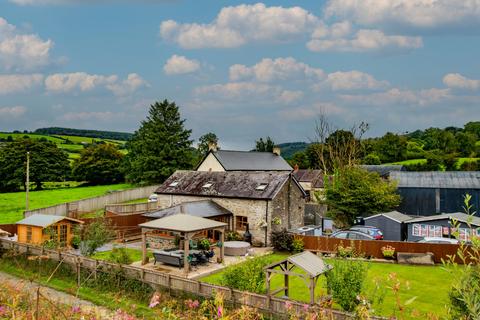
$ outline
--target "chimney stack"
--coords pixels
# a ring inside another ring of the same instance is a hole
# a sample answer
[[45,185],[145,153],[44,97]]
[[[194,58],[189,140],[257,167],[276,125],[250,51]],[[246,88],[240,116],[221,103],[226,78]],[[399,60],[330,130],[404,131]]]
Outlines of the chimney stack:
[[216,152],[218,149],[217,143],[212,141],[210,142],[208,142],[208,147],[209,151]]
[[275,155],[279,156],[281,155],[281,151],[280,147],[276,146],[274,148],[273,146],[273,151],[272,151]]

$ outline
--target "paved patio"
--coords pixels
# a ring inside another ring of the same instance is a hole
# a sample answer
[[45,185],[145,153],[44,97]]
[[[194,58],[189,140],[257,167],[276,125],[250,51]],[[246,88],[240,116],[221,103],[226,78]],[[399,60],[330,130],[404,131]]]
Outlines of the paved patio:
[[[215,255],[209,263],[201,265],[191,267],[191,268],[188,274],[188,278],[193,279],[199,278],[218,271],[228,266],[235,264],[240,263],[246,260],[248,256],[224,256],[224,263],[217,263],[216,258],[219,254],[219,248],[214,247]],[[150,259],[148,263],[142,266],[140,261],[132,263],[133,266],[142,267],[148,269],[156,270],[164,273],[168,273],[176,276],[185,277],[184,269],[173,266],[160,263],[154,264],[154,260]],[[272,252],[272,248],[268,247],[263,247],[259,248],[253,248],[251,249],[253,253],[252,256],[258,256],[267,254]]]

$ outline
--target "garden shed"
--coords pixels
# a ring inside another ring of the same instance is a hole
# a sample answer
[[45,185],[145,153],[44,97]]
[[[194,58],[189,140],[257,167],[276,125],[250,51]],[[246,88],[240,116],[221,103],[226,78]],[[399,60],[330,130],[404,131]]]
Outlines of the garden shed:
[[384,236],[384,240],[397,241],[403,241],[407,239],[407,226],[405,222],[413,218],[397,211],[392,211],[390,212],[381,213],[366,217],[363,219],[365,224],[366,225],[375,227],[381,230]]
[[62,246],[69,246],[73,237],[73,226],[79,224],[83,224],[83,221],[63,216],[51,215],[35,214],[17,222],[17,226],[18,242],[40,245],[48,240],[55,239]]
[[[284,297],[289,298],[289,276],[297,276],[304,280],[307,287],[308,287],[310,294],[310,304],[315,304],[315,288],[320,275],[332,269],[332,266],[326,264],[322,258],[309,251],[304,251],[304,252],[293,255],[279,262],[276,262],[264,268],[266,275],[266,287],[267,295],[271,297],[283,291],[284,293]],[[283,275],[284,277],[284,286],[278,289],[272,290],[271,285],[272,276],[276,274]]]

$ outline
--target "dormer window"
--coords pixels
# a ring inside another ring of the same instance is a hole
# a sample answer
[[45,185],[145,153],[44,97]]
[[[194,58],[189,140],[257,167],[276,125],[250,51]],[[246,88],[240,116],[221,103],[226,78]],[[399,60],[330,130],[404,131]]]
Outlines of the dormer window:
[[201,187],[207,189],[211,187],[212,187],[213,183],[208,182],[208,183],[205,184]]
[[177,181],[175,181],[171,183],[170,182],[169,187],[175,187],[180,183]]
[[263,183],[259,184],[256,188],[256,190],[261,191],[263,191],[267,188],[268,184],[266,183]]

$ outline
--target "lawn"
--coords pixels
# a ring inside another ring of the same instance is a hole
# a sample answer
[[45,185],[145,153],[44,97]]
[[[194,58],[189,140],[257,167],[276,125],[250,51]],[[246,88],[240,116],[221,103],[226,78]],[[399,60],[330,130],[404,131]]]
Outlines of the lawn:
[[148,198],[142,198],[138,199],[132,200],[124,202],[122,203],[124,204],[133,204],[142,203],[146,203],[148,202]]
[[[368,298],[378,294],[377,283],[382,285],[379,287],[386,289],[383,304],[376,303],[372,306],[378,315],[390,316],[395,306],[395,298],[391,289],[388,289],[389,284],[387,279],[390,274],[394,273],[400,281],[401,287],[399,295],[402,303],[416,297],[414,301],[407,306],[408,312],[417,311],[424,315],[428,313],[432,313],[440,316],[444,314],[446,309],[445,306],[448,301],[448,291],[451,285],[451,275],[440,266],[413,266],[384,263],[362,262],[368,264],[368,273],[363,292]],[[309,302],[309,297],[308,289],[303,281],[299,278],[291,277],[290,282],[290,295],[292,299]],[[205,277],[200,280],[202,281],[214,284],[221,284],[222,272],[218,272]],[[326,284],[325,277],[321,275],[316,290],[317,296],[326,294]],[[278,288],[283,286],[283,275],[275,275],[272,279],[272,288]],[[277,253],[269,255],[268,259],[272,262],[279,261],[285,258],[285,254]],[[412,316],[411,319],[416,318]]]
[[[125,249],[129,257],[130,257],[132,262],[141,261],[142,259],[142,251],[138,249],[126,248]],[[97,252],[94,255],[90,256],[95,259],[108,261],[112,262],[113,261],[110,255],[112,251],[110,250],[111,251]],[[149,258],[153,258],[153,254],[150,252],[148,252],[148,256]]]
[[[36,191],[31,191],[29,195],[30,199],[30,209],[35,209],[92,197],[104,195],[110,191],[132,188],[132,186],[128,184],[116,184],[114,185],[109,185],[82,187],[67,188],[59,189]],[[14,223],[23,218],[23,212],[25,209],[25,192],[16,192],[14,193],[0,193],[0,224],[5,224]]]

